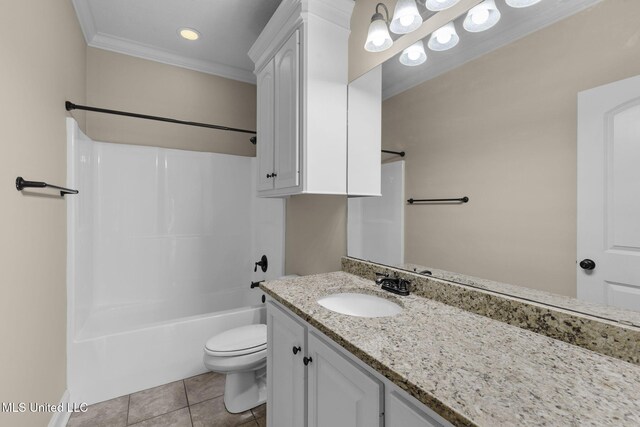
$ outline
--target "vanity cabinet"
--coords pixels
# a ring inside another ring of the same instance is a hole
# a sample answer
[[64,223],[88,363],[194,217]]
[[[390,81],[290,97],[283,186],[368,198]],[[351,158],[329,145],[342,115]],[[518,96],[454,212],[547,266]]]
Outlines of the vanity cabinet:
[[274,427],[434,427],[451,426],[446,421],[422,404],[280,304],[270,299],[267,303],[267,426]]
[[332,427],[336,426],[367,427],[382,426],[383,420],[382,404],[383,388],[382,383],[345,357],[315,333],[310,332],[308,336],[308,403],[308,427]]
[[258,197],[279,197],[298,194],[347,194],[347,97],[348,75],[348,44],[350,19],[354,4],[353,0],[283,0],[248,53],[254,63],[257,80],[257,150],[258,164],[257,183]]
[[290,427],[300,427],[306,425],[307,390],[306,381],[306,371],[303,359],[306,347],[306,327],[272,302],[269,302],[267,308],[267,417],[269,426]]

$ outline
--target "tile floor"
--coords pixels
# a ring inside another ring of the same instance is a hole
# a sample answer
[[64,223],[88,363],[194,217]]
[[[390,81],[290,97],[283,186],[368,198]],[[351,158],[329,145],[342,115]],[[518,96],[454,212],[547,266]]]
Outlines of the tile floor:
[[238,414],[231,414],[225,410],[223,399],[225,375],[211,372],[160,386],[89,406],[86,413],[73,413],[66,427],[123,427],[127,426],[148,427],[266,427],[266,405]]

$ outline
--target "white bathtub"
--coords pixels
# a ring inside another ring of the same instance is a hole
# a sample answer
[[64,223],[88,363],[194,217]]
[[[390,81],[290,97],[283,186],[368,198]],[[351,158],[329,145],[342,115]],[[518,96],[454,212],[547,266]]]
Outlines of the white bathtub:
[[[211,336],[227,329],[266,321],[259,289],[249,289],[250,282],[282,276],[284,268],[284,200],[256,198],[256,162],[254,158],[92,141],[82,133],[73,119],[67,120],[68,139],[67,185],[80,193],[67,198],[67,379],[71,402],[94,403],[205,372],[202,360],[204,344]],[[268,272],[254,271],[254,264],[263,254],[269,256]]]
[[[266,323],[265,307],[261,304],[259,305],[189,317],[145,326],[137,329],[84,339],[71,340],[68,364],[69,391],[72,402],[84,402],[91,404],[206,372],[202,360],[204,343],[213,335],[227,329],[250,324]],[[118,323],[131,324],[121,313],[113,313],[119,316]],[[83,335],[96,335],[94,331],[83,329]]]

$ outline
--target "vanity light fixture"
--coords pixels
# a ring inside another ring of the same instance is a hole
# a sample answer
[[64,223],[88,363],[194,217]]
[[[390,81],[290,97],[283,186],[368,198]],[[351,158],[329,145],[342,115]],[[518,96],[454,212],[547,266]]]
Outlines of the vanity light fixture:
[[400,55],[399,60],[403,65],[410,66],[415,66],[423,64],[427,59],[427,57],[422,40],[420,40],[415,43],[407,48],[403,50],[402,54]]
[[531,6],[536,4],[540,2],[542,0],[506,0],[506,4],[511,7],[516,8],[523,8]]
[[463,25],[464,29],[470,32],[479,32],[487,30],[493,27],[500,19],[501,15],[495,3],[495,0],[484,0],[483,2],[469,10],[464,20]]
[[190,41],[194,41],[198,39],[200,36],[199,32],[194,29],[185,27],[179,29],[179,35],[183,38]]
[[425,0],[425,7],[432,11],[441,11],[450,8],[456,4],[461,0]]
[[415,30],[421,26],[423,22],[422,17],[419,12],[415,0],[399,0],[396,5],[394,12],[393,18],[389,26],[390,30],[396,34],[406,34]]
[[[385,50],[392,46],[393,42],[388,30],[387,23],[389,20],[389,15],[387,7],[382,3],[378,3],[376,6],[376,13],[372,16],[370,26],[369,26],[367,39],[364,48],[370,52],[380,52]],[[386,20],[379,11],[379,7],[382,7],[386,14]]]
[[459,37],[457,33],[453,22],[450,22],[445,25],[434,32],[432,34],[429,40],[428,45],[429,49],[436,51],[444,51],[452,48],[456,46],[459,41]]

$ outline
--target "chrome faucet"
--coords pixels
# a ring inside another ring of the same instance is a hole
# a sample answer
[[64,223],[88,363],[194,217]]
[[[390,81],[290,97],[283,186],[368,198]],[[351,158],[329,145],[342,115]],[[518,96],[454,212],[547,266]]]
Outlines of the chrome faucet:
[[377,285],[381,285],[381,289],[400,295],[405,296],[409,295],[410,292],[409,289],[411,282],[402,278],[395,272],[393,277],[390,277],[388,273],[376,273],[377,277],[375,281]]

